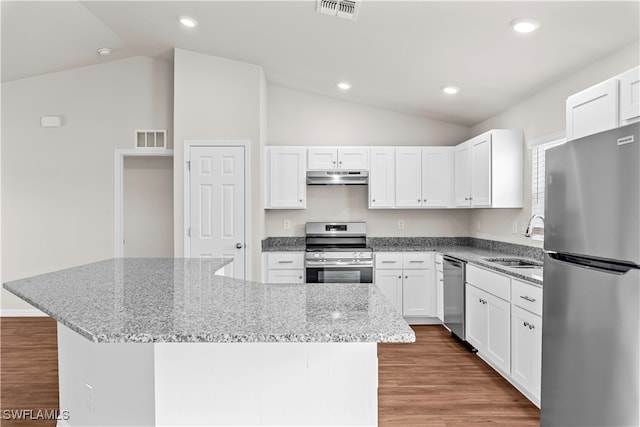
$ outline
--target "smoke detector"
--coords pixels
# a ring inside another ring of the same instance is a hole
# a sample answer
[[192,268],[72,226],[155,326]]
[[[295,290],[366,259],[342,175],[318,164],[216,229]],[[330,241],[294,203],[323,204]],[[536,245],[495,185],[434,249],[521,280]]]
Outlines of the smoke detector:
[[317,0],[317,12],[323,14],[334,16],[355,21],[359,12],[360,0]]
[[97,53],[101,56],[106,57],[104,56],[109,56],[111,53],[111,49],[107,47],[104,47],[97,49]]

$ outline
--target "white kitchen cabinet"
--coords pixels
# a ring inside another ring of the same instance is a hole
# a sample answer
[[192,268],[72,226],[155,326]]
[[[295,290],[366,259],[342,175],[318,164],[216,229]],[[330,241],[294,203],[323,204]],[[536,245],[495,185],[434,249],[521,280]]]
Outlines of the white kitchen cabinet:
[[396,207],[407,208],[423,207],[438,208],[453,207],[452,197],[454,172],[453,155],[453,147],[397,147],[396,152],[396,180],[395,184],[396,190]]
[[390,269],[386,270],[382,269],[376,269],[374,277],[375,283],[390,301],[399,314],[402,314],[402,273],[403,273],[401,269]]
[[369,208],[393,208],[395,205],[395,148],[391,147],[372,147],[370,151],[371,160],[368,189],[369,193]]
[[453,199],[454,167],[454,147],[422,147],[422,186],[421,190],[422,196],[422,206],[433,208],[445,208],[454,206]]
[[444,293],[443,258],[442,254],[436,254],[435,257],[436,284],[436,310],[437,316],[440,321],[444,322]]
[[304,252],[270,252],[265,254],[266,258],[265,264],[267,269],[266,276],[268,283],[305,283],[304,266]]
[[486,207],[501,208],[518,208],[523,207],[524,161],[524,151],[523,134],[521,130],[511,129],[494,129],[462,143],[455,147],[455,206],[478,208]]
[[395,207],[418,207],[422,205],[422,191],[421,186],[422,164],[422,152],[420,147],[397,147],[395,158],[396,162],[395,189],[396,196]]
[[540,400],[541,366],[542,326],[542,318],[517,306],[513,306],[511,316],[512,322],[511,329],[512,333],[511,342],[512,365],[511,372],[511,377],[535,403],[539,405]]
[[265,208],[270,209],[302,209],[306,208],[306,178],[305,161],[306,149],[302,147],[266,147],[265,160],[266,164],[265,171],[266,176],[265,183],[266,189]]
[[410,317],[435,317],[437,313],[437,297],[434,270],[434,253],[410,252],[405,253],[391,252],[385,252],[375,254],[375,283],[387,296],[402,315]]
[[334,169],[357,170],[369,170],[369,147],[308,147],[308,170],[329,170]]
[[487,310],[484,297],[485,293],[479,289],[473,286],[467,284],[465,294],[465,322],[466,340],[478,350],[486,348],[487,332]]
[[464,142],[455,146],[454,159],[454,167],[455,173],[454,184],[455,192],[454,190],[455,206],[460,207],[470,207],[471,204],[469,199],[471,189],[470,179],[471,181],[470,168],[470,145],[468,142]]
[[481,357],[507,375],[510,373],[510,312],[511,314],[510,303],[467,283],[466,292],[466,315],[466,327],[467,341],[475,347]]
[[490,207],[492,203],[492,137],[491,133],[486,133],[476,137],[469,141],[470,146],[471,170],[471,207]]
[[511,347],[511,334],[510,330],[511,320],[511,281],[510,277],[471,265],[467,265],[466,278],[467,283],[466,288],[466,328],[467,340],[478,349],[478,354],[489,363],[505,375],[509,375],[511,359],[510,355]]
[[639,121],[640,121],[640,66],[619,75],[619,88],[620,94],[619,99],[620,109],[619,114],[620,126],[624,125]]
[[566,105],[566,134],[567,140],[577,139],[582,137],[618,127],[619,123],[619,79],[612,78],[584,90],[567,98]]

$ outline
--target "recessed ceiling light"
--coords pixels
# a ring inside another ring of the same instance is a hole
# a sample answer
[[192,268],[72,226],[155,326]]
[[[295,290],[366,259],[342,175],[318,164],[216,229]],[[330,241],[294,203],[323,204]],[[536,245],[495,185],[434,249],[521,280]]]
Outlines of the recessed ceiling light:
[[110,55],[111,51],[111,49],[107,47],[103,47],[98,49],[97,48],[97,53],[101,56],[106,56]]
[[450,85],[443,85],[445,86],[441,86],[441,89],[444,93],[449,94],[457,94],[460,90],[460,88],[456,86]]
[[347,82],[339,82],[337,85],[338,88],[344,91],[348,90],[351,88],[351,84]]
[[179,18],[179,22],[183,25],[190,28],[193,28],[198,26],[198,24],[197,20],[187,16],[180,16]]
[[510,24],[514,31],[521,33],[528,33],[532,32],[536,30],[540,27],[540,23],[535,20],[527,18],[518,18],[511,21]]

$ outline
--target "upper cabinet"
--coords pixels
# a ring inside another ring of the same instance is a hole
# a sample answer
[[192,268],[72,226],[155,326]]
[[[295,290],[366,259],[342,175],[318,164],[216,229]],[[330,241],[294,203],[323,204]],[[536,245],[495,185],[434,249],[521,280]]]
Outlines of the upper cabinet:
[[618,127],[619,123],[618,110],[618,89],[619,81],[616,79],[610,79],[569,97],[566,102],[567,118],[566,116],[567,124],[566,134],[568,140],[576,139],[593,134]]
[[308,147],[308,170],[329,170],[334,169],[357,170],[369,170],[369,147]]
[[495,129],[475,137],[455,147],[455,206],[481,208],[485,207],[502,208],[523,208],[524,156],[523,134],[521,130],[507,129]]
[[306,208],[306,180],[305,159],[306,149],[302,147],[267,147],[265,154],[265,173],[266,177],[265,182],[266,189],[265,208],[270,209],[302,209]]
[[369,208],[393,208],[395,205],[395,148],[391,147],[372,147],[370,151],[371,158],[369,180],[368,188],[369,192]]
[[418,207],[422,206],[422,195],[421,184],[422,166],[421,147],[400,147],[396,149],[396,173],[395,177],[396,197],[396,207]]
[[635,122],[640,120],[640,67],[636,67],[628,71],[584,90],[567,98],[566,105],[566,130],[567,140],[577,139],[582,137],[601,132]]
[[632,69],[624,73],[619,76],[620,104],[620,125],[626,125],[640,120],[640,66]]
[[433,208],[445,208],[454,206],[453,194],[454,180],[454,147],[422,147],[422,206]]
[[453,182],[454,176],[453,147],[432,147],[396,147],[396,172],[395,176],[396,208],[413,208],[418,207],[441,208],[453,207]]

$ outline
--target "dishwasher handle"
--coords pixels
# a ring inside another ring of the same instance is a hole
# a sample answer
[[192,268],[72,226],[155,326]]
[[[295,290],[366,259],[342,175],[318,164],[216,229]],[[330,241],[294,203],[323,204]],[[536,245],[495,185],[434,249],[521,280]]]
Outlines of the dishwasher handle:
[[462,268],[464,263],[461,261],[454,258],[450,258],[444,255],[443,260],[457,267]]

